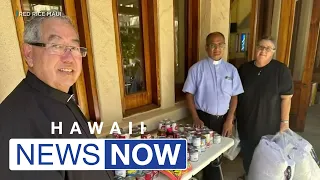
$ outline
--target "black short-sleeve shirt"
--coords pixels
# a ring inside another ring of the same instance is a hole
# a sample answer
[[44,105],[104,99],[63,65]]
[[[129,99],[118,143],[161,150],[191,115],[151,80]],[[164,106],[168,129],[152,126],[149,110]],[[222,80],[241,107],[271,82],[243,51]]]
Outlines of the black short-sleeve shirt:
[[239,73],[244,89],[244,94],[239,95],[239,99],[236,113],[238,124],[239,135],[241,139],[258,140],[264,135],[273,134],[277,133],[280,129],[281,115],[281,95],[293,95],[293,83],[290,70],[282,63],[276,60],[271,60],[271,62],[262,68],[256,67],[253,61],[243,64],[239,69]]

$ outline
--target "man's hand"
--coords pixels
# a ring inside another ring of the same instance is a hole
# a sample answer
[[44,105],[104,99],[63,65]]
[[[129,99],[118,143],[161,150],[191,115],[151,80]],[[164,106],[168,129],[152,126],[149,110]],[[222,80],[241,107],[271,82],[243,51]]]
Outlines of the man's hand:
[[201,128],[205,125],[204,124],[202,120],[199,119],[201,118],[194,118],[193,125],[193,126],[197,128]]
[[230,137],[232,134],[233,125],[233,121],[228,119],[227,119],[224,124],[223,127],[223,129],[222,136],[226,137]]
[[288,123],[282,122],[281,121],[280,127],[280,131],[281,133],[287,130],[288,128],[289,130],[289,123],[287,122]]

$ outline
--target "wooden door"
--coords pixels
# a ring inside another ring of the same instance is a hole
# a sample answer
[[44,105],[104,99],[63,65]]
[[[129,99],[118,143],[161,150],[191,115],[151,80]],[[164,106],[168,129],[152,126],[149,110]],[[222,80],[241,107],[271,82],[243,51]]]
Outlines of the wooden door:
[[[309,100],[311,92],[311,83],[312,79],[313,71],[317,48],[319,32],[320,8],[320,0],[309,1],[310,5],[304,4],[309,2],[305,1],[297,1],[295,13],[296,15],[295,21],[293,27],[293,34],[291,51],[288,58],[284,61],[290,68],[293,76],[294,84],[294,95],[292,101],[290,116],[290,128],[296,131],[303,132],[305,125],[307,109],[309,104]],[[305,12],[311,12],[309,15],[309,21],[308,18],[302,19],[301,18]],[[302,32],[304,26],[307,27],[305,33]],[[305,39],[305,46],[301,42]],[[284,58],[286,54],[282,54]],[[302,38],[302,40],[299,41],[299,38]],[[302,24],[306,22],[306,25]],[[301,37],[301,36],[305,35],[305,37]],[[298,57],[302,55],[302,58]],[[304,46],[305,50],[304,51],[303,47]],[[310,11],[312,8],[312,12]]]

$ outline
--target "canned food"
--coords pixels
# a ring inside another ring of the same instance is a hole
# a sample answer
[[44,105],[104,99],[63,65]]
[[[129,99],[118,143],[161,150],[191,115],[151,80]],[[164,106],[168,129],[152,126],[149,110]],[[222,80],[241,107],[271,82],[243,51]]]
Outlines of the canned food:
[[173,131],[178,131],[177,123],[176,122],[172,122],[171,126]]
[[210,147],[210,138],[211,140],[210,133],[207,131],[203,131],[202,135],[205,137],[206,142],[206,146],[209,147]]
[[113,134],[110,134],[106,136],[106,139],[113,139],[114,138]]
[[166,136],[166,131],[164,130],[159,130],[157,135],[160,136]]
[[195,150],[198,152],[199,156],[202,154],[202,150],[201,147],[195,147]]
[[206,141],[206,137],[205,136],[201,136],[201,147],[204,147],[205,148],[207,144]]
[[137,170],[127,170],[126,172],[127,176],[135,176],[137,174]]
[[213,139],[214,137],[215,131],[211,130],[209,130],[210,138],[213,143]]
[[134,127],[132,128],[132,132],[139,132],[140,131],[140,127],[138,125],[137,127]]
[[141,137],[140,133],[135,133],[130,135],[132,136],[129,138],[134,139],[141,139]]
[[176,130],[173,134],[174,138],[180,138],[181,137],[179,132],[177,131]]
[[144,171],[145,176],[145,180],[152,180],[153,178],[153,171]]
[[153,170],[153,177],[154,179],[158,177],[159,175],[159,171],[155,170]]
[[114,180],[125,180],[125,178],[120,176],[114,176]]
[[115,170],[115,176],[126,177],[126,170]]
[[151,139],[151,134],[147,132],[143,133],[145,134],[141,134],[141,138],[144,139]]
[[159,122],[158,130],[161,130],[163,126],[164,124],[165,126],[164,122],[165,123],[163,120]]
[[206,126],[203,126],[202,129],[204,130],[208,130],[210,129]]
[[128,176],[124,179],[127,180],[136,180],[136,177],[134,176]]
[[194,136],[193,139],[193,146],[198,147],[202,146],[201,145],[201,137],[199,136]]
[[192,134],[188,133],[187,136],[187,140],[188,144],[193,144],[193,138]]
[[129,139],[130,137],[130,135],[127,130],[125,130],[121,132],[122,133],[118,135],[118,138],[121,139]]
[[170,122],[166,122],[165,127],[166,132],[167,131],[171,130],[172,131],[171,123]]
[[180,138],[183,139],[187,139],[186,135],[184,134],[180,134]]
[[220,144],[221,142],[221,136],[219,134],[216,134],[214,135],[214,139],[213,143],[216,144]]
[[198,151],[193,150],[193,151],[190,152],[190,161],[195,162],[197,162],[199,158],[199,154]]
[[184,128],[185,129],[183,124],[179,124],[178,130],[181,132],[184,132]]
[[187,161],[191,160],[190,159],[190,154],[188,150],[187,152]]

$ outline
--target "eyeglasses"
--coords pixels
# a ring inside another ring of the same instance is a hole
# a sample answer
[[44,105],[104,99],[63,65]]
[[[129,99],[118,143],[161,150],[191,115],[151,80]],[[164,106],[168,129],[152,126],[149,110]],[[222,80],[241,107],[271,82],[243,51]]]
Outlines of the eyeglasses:
[[60,55],[60,56],[66,53],[68,49],[72,54],[73,56],[78,57],[85,57],[87,53],[87,48],[81,47],[67,46],[59,44],[49,43],[48,44],[44,43],[28,43],[28,44],[41,47],[45,47],[49,52],[51,54]]
[[266,47],[258,45],[257,48],[257,50],[263,51],[264,49],[268,52],[276,51],[275,50],[275,48],[270,47]]
[[224,43],[222,44],[210,44],[207,46],[211,49],[217,49],[217,48],[221,49],[225,48],[225,44]]

